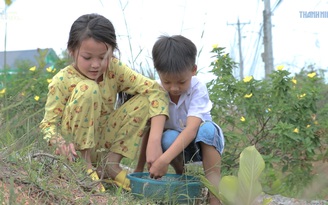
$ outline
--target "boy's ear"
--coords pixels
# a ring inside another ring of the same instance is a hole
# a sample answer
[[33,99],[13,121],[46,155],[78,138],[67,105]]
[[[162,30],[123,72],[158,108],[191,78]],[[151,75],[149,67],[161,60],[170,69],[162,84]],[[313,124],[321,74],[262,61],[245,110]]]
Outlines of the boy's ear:
[[193,75],[195,76],[197,73],[197,65],[194,65],[192,71]]

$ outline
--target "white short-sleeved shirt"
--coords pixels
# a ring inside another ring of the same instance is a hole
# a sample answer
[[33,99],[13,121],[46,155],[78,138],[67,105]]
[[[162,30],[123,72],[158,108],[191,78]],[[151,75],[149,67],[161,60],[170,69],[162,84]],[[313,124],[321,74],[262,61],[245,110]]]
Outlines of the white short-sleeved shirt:
[[191,81],[191,85],[188,91],[180,96],[178,104],[173,103],[170,99],[169,108],[169,112],[170,118],[166,121],[165,128],[167,129],[171,129],[179,131],[182,131],[186,125],[186,121],[188,116],[194,116],[200,118],[202,121],[209,120],[211,121],[212,119],[210,112],[212,108],[212,103],[209,98],[208,90],[205,84],[201,82],[199,78],[195,76],[193,76]]

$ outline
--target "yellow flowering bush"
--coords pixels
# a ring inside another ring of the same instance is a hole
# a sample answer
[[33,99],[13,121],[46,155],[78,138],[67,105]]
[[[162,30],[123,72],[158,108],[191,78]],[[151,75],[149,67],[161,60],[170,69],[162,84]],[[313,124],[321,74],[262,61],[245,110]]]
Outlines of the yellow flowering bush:
[[[25,62],[19,63],[17,65],[18,69],[13,72],[9,72],[11,69],[7,67],[8,72],[3,75],[2,76],[3,88],[0,89],[0,110],[1,116],[5,116],[6,120],[6,123],[0,125],[0,136],[4,136],[9,134],[9,131],[13,139],[21,137],[31,130],[31,127],[36,128],[43,117],[44,105],[46,101],[46,97],[48,92],[48,86],[52,78],[57,72],[54,65],[46,66],[45,59],[43,53],[40,53],[40,55],[37,59],[38,65],[31,65]],[[34,130],[38,133],[40,131]],[[15,123],[11,122],[15,121]]]
[[[255,145],[266,161],[266,169],[264,176],[266,180],[264,191],[273,193],[280,192],[291,194],[298,193],[311,178],[312,162],[319,158],[328,157],[328,151],[320,152],[320,141],[324,138],[318,134],[320,130],[327,128],[328,123],[320,124],[319,118],[312,118],[320,113],[320,119],[324,120],[328,118],[327,104],[318,106],[322,97],[320,93],[325,85],[322,77],[312,68],[308,71],[304,69],[298,74],[292,75],[284,65],[279,65],[275,71],[263,80],[256,80],[250,75],[241,80],[233,77],[233,70],[239,65],[232,60],[222,47],[213,47],[214,59],[211,64],[212,72],[217,77],[207,84],[213,105],[212,114],[213,118],[223,129],[226,139],[226,146],[222,161],[222,172],[229,174],[234,172],[233,167],[237,166],[238,156],[245,147]],[[275,186],[282,186],[274,190],[271,186],[274,182]]]

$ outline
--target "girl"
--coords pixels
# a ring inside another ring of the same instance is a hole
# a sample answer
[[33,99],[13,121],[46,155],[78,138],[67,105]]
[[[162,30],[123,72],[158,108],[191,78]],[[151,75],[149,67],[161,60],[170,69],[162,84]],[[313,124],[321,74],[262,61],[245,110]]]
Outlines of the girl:
[[[96,14],[88,14],[80,16],[72,25],[69,35],[67,48],[74,61],[55,75],[49,86],[48,98],[45,107],[45,114],[40,126],[42,132],[49,145],[56,147],[56,154],[65,156],[71,161],[78,156],[76,151],[81,152],[81,158],[85,160],[87,171],[95,181],[100,178],[93,170],[93,166],[97,167],[98,172],[102,177],[110,179],[118,185],[129,191],[130,182],[126,177],[127,172],[120,167],[120,162],[123,157],[135,158],[139,146],[140,140],[150,127],[150,136],[161,136],[165,121],[168,115],[168,97],[165,91],[156,82],[141,75],[129,68],[113,55],[115,50],[118,50],[115,31],[111,22],[103,16]],[[118,93],[123,91],[130,94],[135,96],[117,109],[116,105]],[[99,184],[99,191],[104,191],[103,185]]]

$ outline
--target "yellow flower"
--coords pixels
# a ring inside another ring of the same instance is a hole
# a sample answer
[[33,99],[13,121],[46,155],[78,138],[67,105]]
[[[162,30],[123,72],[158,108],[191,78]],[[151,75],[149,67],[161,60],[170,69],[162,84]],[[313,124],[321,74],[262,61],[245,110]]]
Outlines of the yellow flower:
[[318,121],[314,121],[314,124],[317,125],[319,124]]
[[306,127],[307,128],[311,127],[312,126],[308,124]]
[[36,96],[34,97],[35,101],[37,101],[41,98],[38,96]]
[[0,90],[0,94],[4,94],[6,92],[6,88],[2,88],[4,89]]
[[47,79],[48,84],[50,84],[52,81],[52,79]]
[[302,98],[306,96],[306,94],[304,93],[300,95],[300,98]]
[[284,69],[284,65],[279,65],[278,67],[277,65],[277,70],[282,71]]
[[23,93],[22,91],[21,96],[25,96],[26,95],[24,91]]
[[214,49],[218,48],[218,44],[214,44],[213,46],[212,44],[213,49]]
[[297,80],[294,78],[291,80],[293,84],[297,84]]
[[33,72],[34,71],[36,70],[36,66],[34,66],[29,69],[29,70]]
[[298,128],[295,128],[293,132],[295,133],[299,133],[299,132]]
[[270,108],[266,109],[270,112],[271,112],[271,109]]
[[249,82],[254,78],[252,76],[248,76],[243,79],[243,80],[245,83]]
[[51,67],[47,67],[49,68],[46,68],[47,72],[52,72],[52,68]]
[[52,71],[54,74],[56,72],[56,68],[55,67]]
[[316,74],[315,72],[311,72],[313,73],[309,73],[307,76],[310,78],[312,78],[317,75]]
[[240,121],[244,122],[246,119],[242,116],[240,119]]
[[248,98],[252,97],[252,93],[248,94],[247,94],[243,97]]

